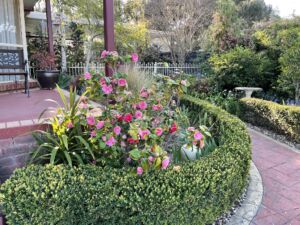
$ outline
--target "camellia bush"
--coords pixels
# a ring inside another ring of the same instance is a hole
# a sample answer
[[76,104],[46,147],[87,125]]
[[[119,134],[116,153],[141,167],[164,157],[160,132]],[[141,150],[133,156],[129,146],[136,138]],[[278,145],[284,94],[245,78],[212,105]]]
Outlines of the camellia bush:
[[[179,127],[177,122],[178,112],[178,98],[187,91],[189,84],[187,80],[173,80],[168,77],[163,77],[148,89],[142,88],[137,95],[129,90],[125,74],[119,73],[117,69],[118,65],[127,60],[137,61],[138,57],[135,53],[130,56],[120,57],[117,52],[110,52],[104,51],[101,56],[114,72],[112,76],[106,76],[102,73],[84,73],[83,83],[86,88],[86,93],[75,101],[75,93],[71,90],[69,104],[61,92],[61,99],[65,104],[64,108],[59,109],[57,115],[49,119],[50,131],[36,135],[40,147],[33,153],[33,162],[57,164],[66,164],[70,166],[75,166],[83,164],[93,164],[99,166],[109,166],[118,168],[127,167],[136,168],[136,174],[140,175],[151,170],[166,170],[170,163],[170,152],[166,147],[166,143],[178,134]],[[205,145],[204,140],[206,135],[195,128],[193,137],[188,139],[185,144],[192,144],[198,146],[201,150]],[[94,99],[103,106],[96,108],[89,104],[89,99]]]

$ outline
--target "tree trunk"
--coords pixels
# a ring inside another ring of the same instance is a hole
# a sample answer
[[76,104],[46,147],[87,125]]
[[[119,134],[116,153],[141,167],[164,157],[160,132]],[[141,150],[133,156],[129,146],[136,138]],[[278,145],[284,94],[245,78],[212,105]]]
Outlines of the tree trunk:
[[86,61],[85,62],[85,72],[88,72],[89,70],[89,66],[91,58],[92,52],[92,40],[93,39],[89,38],[87,45]]
[[300,98],[300,82],[297,82],[295,86],[295,101],[297,105]]

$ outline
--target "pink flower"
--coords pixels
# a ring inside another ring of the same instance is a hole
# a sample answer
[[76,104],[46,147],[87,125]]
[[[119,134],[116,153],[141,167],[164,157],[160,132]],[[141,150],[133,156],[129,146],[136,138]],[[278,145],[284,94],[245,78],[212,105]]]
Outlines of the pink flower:
[[90,73],[88,72],[87,71],[84,75],[85,80],[90,80],[92,77]]
[[167,169],[168,165],[169,167],[170,159],[168,157],[166,158],[162,161],[162,169]]
[[152,108],[154,111],[161,111],[162,109],[162,105],[158,104],[160,105],[153,105]]
[[113,90],[112,85],[108,85],[104,84],[106,85],[102,85],[102,90],[106,95],[111,94]]
[[191,131],[195,131],[195,128],[194,127],[190,127],[186,130]]
[[109,53],[109,51],[104,50],[103,52],[102,50],[101,57],[102,59],[106,58]]
[[97,134],[96,131],[92,130],[94,131],[91,131],[90,136],[92,137],[96,137]]
[[68,129],[74,128],[74,126],[72,122],[71,121],[66,124],[68,125],[66,125]]
[[103,128],[105,123],[104,121],[99,121],[96,126],[96,127],[98,130]]
[[117,51],[112,51],[108,53],[111,54],[109,55],[116,57],[120,56],[119,55]]
[[126,140],[128,138],[126,137],[128,136],[124,135],[123,134],[122,139]]
[[91,126],[95,125],[96,121],[95,123],[95,118],[92,116],[88,116],[87,119],[87,124]]
[[142,175],[143,173],[143,168],[141,167],[137,167],[137,173],[138,175]]
[[139,58],[137,53],[132,53],[131,58],[132,62],[136,63],[137,61],[138,63]]
[[126,147],[126,144],[123,140],[121,143],[121,147]]
[[125,114],[125,115],[123,119],[124,121],[128,123],[132,121],[132,115],[129,113]]
[[144,139],[148,138],[146,137],[152,133],[147,129],[148,130],[141,130],[140,129],[139,134],[142,140],[146,140]]
[[163,133],[163,129],[161,128],[156,128],[155,132],[157,136],[161,136]]
[[151,163],[153,163],[155,159],[153,156],[149,156],[148,158],[148,162]]
[[100,80],[100,82],[101,86],[106,85],[106,81],[105,78],[102,77]]
[[169,131],[171,134],[175,133],[177,130],[177,124],[174,122],[171,127]]
[[135,114],[135,118],[138,119],[142,119],[143,117],[143,113],[140,111],[136,111]]
[[106,136],[102,136],[102,140],[105,142],[107,140]]
[[111,136],[109,139],[109,140],[106,141],[106,145],[108,145],[109,147],[113,147],[111,146],[115,145],[116,141],[114,137]]
[[181,83],[182,85],[187,86],[187,80],[182,80]]
[[81,109],[87,109],[88,108],[88,104],[82,102],[77,106]]
[[114,129],[114,133],[117,135],[120,135],[121,131],[121,127],[120,126],[116,126]]
[[139,103],[138,104],[139,109],[144,110],[147,108],[147,103],[144,101],[142,101]]
[[142,89],[140,93],[140,96],[144,98],[148,98],[149,96],[149,94],[147,90],[143,89]]
[[200,141],[203,137],[203,135],[198,131],[196,131],[194,135],[194,139],[198,141]]
[[128,84],[127,83],[126,79],[119,79],[118,82],[118,86],[120,87],[124,87]]

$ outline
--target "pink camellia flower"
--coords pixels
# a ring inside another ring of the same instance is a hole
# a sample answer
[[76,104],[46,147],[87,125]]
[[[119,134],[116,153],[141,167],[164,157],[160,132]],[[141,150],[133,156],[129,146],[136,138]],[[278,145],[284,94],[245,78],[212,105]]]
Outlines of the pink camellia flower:
[[74,128],[74,126],[72,122],[70,120],[66,125],[68,129]]
[[112,136],[106,141],[106,145],[110,147],[111,147],[116,144],[116,141],[114,137]]
[[87,124],[91,126],[95,125],[96,121],[95,123],[95,118],[93,116],[89,116],[85,119],[87,119]]
[[190,127],[186,130],[191,131],[195,131],[195,128],[194,127]]
[[121,147],[126,147],[126,144],[123,140],[121,143]]
[[148,105],[147,104],[145,101],[142,101],[139,103],[138,104],[139,109],[144,110],[146,109]]
[[114,133],[117,135],[120,135],[121,131],[121,127],[120,126],[116,126],[114,129]]
[[128,123],[130,123],[132,120],[132,115],[129,113],[128,113],[124,115],[123,120]]
[[79,103],[78,107],[81,109],[88,109],[88,104],[83,102],[82,102],[80,103]]
[[105,143],[107,139],[106,136],[102,136],[102,139]]
[[138,119],[142,119],[143,117],[143,113],[140,111],[136,111],[135,114],[135,118]]
[[115,57],[118,57],[119,55],[117,51],[112,51],[110,52],[109,53],[109,54]]
[[84,75],[84,79],[86,80],[90,80],[92,77],[92,75],[88,72],[87,71]]
[[164,169],[168,169],[166,168],[169,166],[170,160],[168,157],[166,158],[162,161],[162,167],[160,168]]
[[147,90],[143,89],[142,89],[140,93],[140,96],[144,98],[148,98],[149,96],[149,94]]
[[124,78],[118,80],[118,86],[120,87],[124,87],[128,84],[127,83],[126,79],[122,79]]
[[106,85],[106,81],[105,78],[102,77],[100,80],[100,82],[101,86]]
[[140,130],[139,133],[141,139],[144,140],[148,137],[147,136],[151,134],[151,132],[147,129],[145,130]]
[[151,163],[152,163],[156,160],[155,159],[153,156],[149,156],[148,158],[148,162]]
[[126,140],[128,138],[126,137],[128,136],[124,135],[123,134],[122,139]]
[[142,175],[143,173],[143,168],[141,167],[137,167],[137,173],[138,175]]
[[96,126],[96,127],[98,130],[103,128],[105,123],[104,121],[99,121]]
[[177,129],[177,124],[174,122],[171,127],[169,131],[171,134],[175,133],[176,132],[178,128]]
[[187,80],[182,80],[181,83],[182,85],[187,86]]
[[194,135],[194,139],[198,141],[200,141],[203,137],[203,135],[198,131],[196,131]]
[[95,130],[93,130],[92,132],[91,130],[90,136],[92,137],[96,137],[97,134]]
[[104,84],[106,85],[102,85],[102,90],[106,95],[111,94],[113,90],[112,85],[108,85]]
[[157,136],[161,136],[163,133],[163,129],[161,128],[156,128],[155,132]]
[[163,107],[161,107],[163,106],[159,104],[157,105],[153,105],[152,108],[154,111],[161,111]]
[[137,53],[132,53],[131,58],[132,62],[136,63],[137,61],[138,63],[139,58]]
[[103,52],[102,50],[101,57],[102,59],[106,58],[109,53],[109,51],[104,50]]

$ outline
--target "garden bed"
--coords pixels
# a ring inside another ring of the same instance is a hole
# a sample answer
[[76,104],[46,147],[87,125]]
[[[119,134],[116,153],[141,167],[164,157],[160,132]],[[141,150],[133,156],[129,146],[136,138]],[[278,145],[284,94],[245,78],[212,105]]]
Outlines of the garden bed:
[[210,155],[193,162],[170,166],[167,170],[148,173],[138,177],[128,169],[120,169],[107,167],[103,168],[89,165],[72,168],[65,166],[30,166],[26,168],[17,170],[9,180],[1,186],[0,198],[2,203],[2,208],[9,224],[123,224],[184,224],[205,224],[212,223],[223,213],[229,210],[246,188],[251,158],[250,139],[245,126],[239,119],[208,103],[185,95],[181,102],[192,110],[200,114],[205,112],[212,118],[221,131],[220,138],[221,145]]

